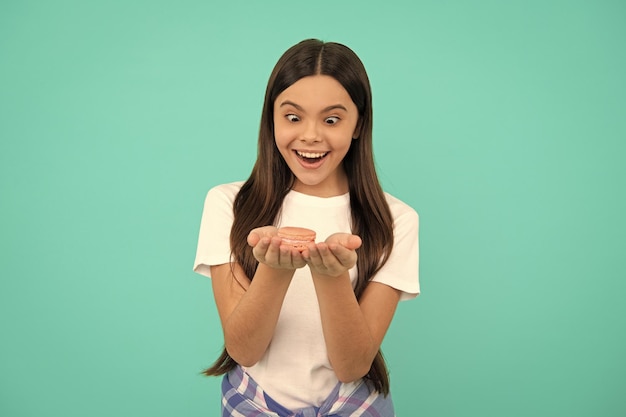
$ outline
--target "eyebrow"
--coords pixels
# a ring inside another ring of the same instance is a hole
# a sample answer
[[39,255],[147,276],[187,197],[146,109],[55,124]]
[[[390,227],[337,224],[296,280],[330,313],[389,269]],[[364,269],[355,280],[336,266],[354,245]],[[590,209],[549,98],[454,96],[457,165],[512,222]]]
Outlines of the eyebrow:
[[[322,112],[325,112],[336,109],[341,109],[347,112],[347,111],[346,107],[341,104],[334,104],[323,109]],[[300,111],[304,111],[304,109],[299,105],[291,101],[287,100],[286,100],[281,103],[279,107],[284,107],[282,106],[290,105],[294,107]]]

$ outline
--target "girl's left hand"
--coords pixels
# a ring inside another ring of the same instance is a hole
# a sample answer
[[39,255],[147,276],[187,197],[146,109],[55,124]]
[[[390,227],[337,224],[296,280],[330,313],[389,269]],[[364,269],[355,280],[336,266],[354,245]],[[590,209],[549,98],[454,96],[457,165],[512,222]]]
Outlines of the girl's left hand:
[[320,274],[334,277],[338,276],[347,271],[355,265],[357,260],[356,250],[361,246],[362,242],[359,236],[346,233],[335,233],[327,238],[325,242],[314,244],[309,244],[302,254],[312,272]]

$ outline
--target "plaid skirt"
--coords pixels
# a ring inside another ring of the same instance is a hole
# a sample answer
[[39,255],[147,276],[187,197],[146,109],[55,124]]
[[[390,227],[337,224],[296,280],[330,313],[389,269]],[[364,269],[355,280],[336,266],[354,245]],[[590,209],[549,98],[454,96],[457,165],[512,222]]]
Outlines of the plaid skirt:
[[329,396],[319,407],[309,407],[292,411],[279,404],[266,394],[258,385],[241,367],[237,367],[224,376],[222,383],[222,417],[346,417],[351,416],[374,417],[395,417],[391,395],[384,396],[376,391],[371,390],[363,380],[356,388],[338,383]]

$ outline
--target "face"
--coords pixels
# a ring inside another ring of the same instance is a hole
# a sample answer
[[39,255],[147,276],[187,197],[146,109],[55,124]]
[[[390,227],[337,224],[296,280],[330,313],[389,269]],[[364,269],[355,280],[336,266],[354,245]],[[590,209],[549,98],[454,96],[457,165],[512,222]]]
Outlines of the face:
[[348,180],[342,162],[350,147],[353,137],[357,137],[358,110],[347,92],[340,83],[330,76],[322,75],[315,75],[302,78],[283,91],[274,101],[274,135],[277,148],[296,178],[293,189],[306,194],[323,197],[340,195],[348,192]]

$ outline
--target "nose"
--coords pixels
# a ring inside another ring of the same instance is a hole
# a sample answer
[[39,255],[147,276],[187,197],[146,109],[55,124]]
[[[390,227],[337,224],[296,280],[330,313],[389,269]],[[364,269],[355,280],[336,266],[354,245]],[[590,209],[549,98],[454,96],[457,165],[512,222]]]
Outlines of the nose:
[[310,121],[307,123],[303,123],[303,129],[300,136],[300,140],[305,143],[313,143],[321,141],[319,132],[318,125],[315,121]]

